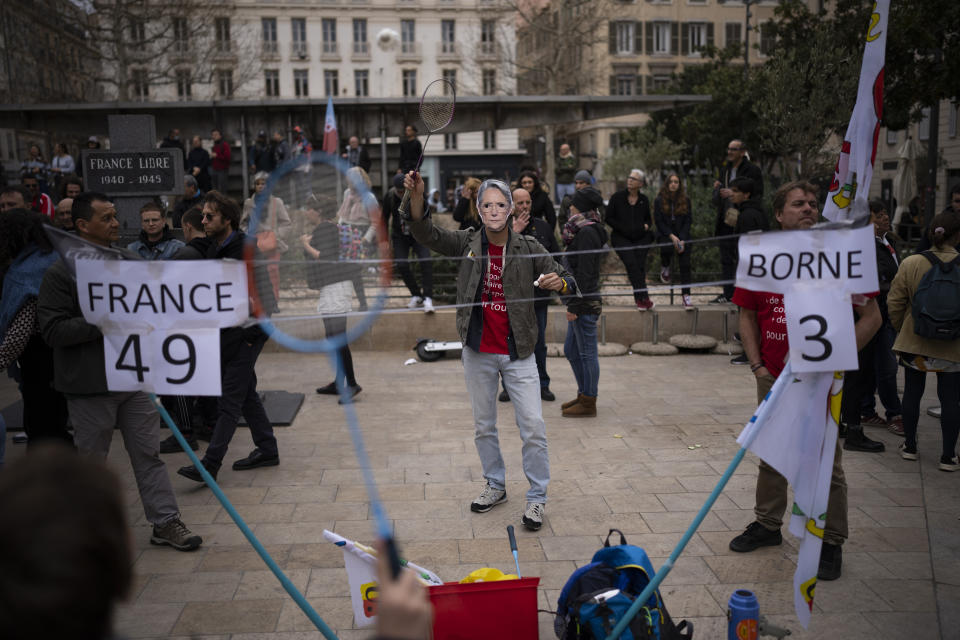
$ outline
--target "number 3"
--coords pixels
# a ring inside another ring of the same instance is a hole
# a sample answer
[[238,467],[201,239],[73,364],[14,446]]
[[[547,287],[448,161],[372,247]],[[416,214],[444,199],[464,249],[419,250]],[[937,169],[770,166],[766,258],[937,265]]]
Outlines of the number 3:
[[818,362],[826,360],[831,356],[833,349],[831,342],[823,338],[827,331],[828,327],[826,319],[822,315],[811,314],[801,318],[799,322],[801,325],[809,321],[814,321],[819,323],[819,331],[811,336],[805,336],[805,340],[820,342],[823,346],[823,353],[819,356],[809,356],[805,353],[802,354],[802,359],[814,362]]

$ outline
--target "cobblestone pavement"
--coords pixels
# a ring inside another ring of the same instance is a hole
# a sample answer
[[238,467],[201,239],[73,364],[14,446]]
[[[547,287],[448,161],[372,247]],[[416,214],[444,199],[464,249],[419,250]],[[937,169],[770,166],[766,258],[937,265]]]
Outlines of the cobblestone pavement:
[[[353,355],[362,392],[356,405],[377,481],[403,555],[452,581],[479,567],[513,569],[504,526],[516,524],[522,573],[540,576],[539,608],[554,609],[560,588],[573,570],[591,557],[609,528],[620,528],[631,543],[644,547],[659,568],[737,450],[734,439],[754,409],[755,390],[749,368],[730,366],[725,356],[691,355],[657,359],[632,356],[602,359],[597,419],[562,419],[559,404],[576,393],[567,361],[550,358],[548,365],[558,402],[544,403],[552,472],[545,526],[536,534],[519,527],[526,483],[520,465],[520,446],[510,404],[499,404],[510,501],[486,514],[471,514],[468,504],[483,484],[473,443],[469,404],[459,360],[403,366],[410,352],[360,352]],[[958,475],[938,472],[939,426],[926,415],[921,420],[921,462],[902,461],[896,453],[897,438],[881,429],[868,428],[869,435],[888,444],[883,454],[844,453],[849,490],[850,539],[844,548],[843,578],[818,585],[811,630],[804,632],[793,613],[792,587],[797,541],[784,531],[785,545],[745,555],[728,551],[728,541],[753,519],[756,458],[747,457],[665,582],[662,593],[674,617],[694,620],[697,638],[726,638],[725,605],[734,588],[752,588],[769,620],[793,630],[792,638],[957,638],[960,627],[960,496]],[[307,398],[293,426],[278,429],[281,466],[235,473],[227,463],[219,476],[223,487],[251,528],[326,621],[345,640],[371,637],[371,631],[354,629],[341,551],[321,538],[323,528],[369,543],[374,525],[341,410],[333,397],[315,395],[314,388],[332,379],[324,356],[264,353],[257,365],[261,388],[303,392]],[[152,546],[119,435],[109,458],[126,485],[135,551],[135,584],[128,602],[118,609],[117,632],[126,637],[195,637],[278,640],[321,637],[264,566],[209,490],[172,473],[188,460],[184,453],[167,457],[185,522],[204,537],[204,547],[190,554]],[[245,430],[239,430],[226,462],[245,456],[252,447]],[[553,638],[551,616],[540,613],[540,639]],[[937,404],[932,379],[923,408]],[[22,447],[8,442],[8,459],[22,455]]]

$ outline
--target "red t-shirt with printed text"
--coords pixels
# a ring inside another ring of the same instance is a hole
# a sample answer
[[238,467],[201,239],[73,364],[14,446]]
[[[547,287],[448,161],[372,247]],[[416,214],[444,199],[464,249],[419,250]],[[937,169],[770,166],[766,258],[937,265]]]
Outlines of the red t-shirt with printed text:
[[503,247],[497,246],[491,243],[488,247],[489,267],[485,276],[481,298],[483,319],[483,327],[479,352],[510,355],[507,340],[510,329],[502,282],[503,260]]
[[789,348],[783,295],[774,293],[753,291],[740,288],[736,288],[731,301],[739,307],[755,311],[757,315],[760,338],[760,353],[763,364],[774,377],[778,377],[782,371]]

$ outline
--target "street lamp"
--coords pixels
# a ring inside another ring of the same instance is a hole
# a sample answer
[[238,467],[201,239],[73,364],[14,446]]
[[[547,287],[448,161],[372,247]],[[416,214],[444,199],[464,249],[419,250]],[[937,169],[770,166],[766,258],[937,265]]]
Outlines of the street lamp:
[[760,0],[743,0],[745,7],[745,24],[744,47],[744,77],[747,78],[749,73],[749,34],[751,30],[750,20],[752,16],[750,9],[751,6]]

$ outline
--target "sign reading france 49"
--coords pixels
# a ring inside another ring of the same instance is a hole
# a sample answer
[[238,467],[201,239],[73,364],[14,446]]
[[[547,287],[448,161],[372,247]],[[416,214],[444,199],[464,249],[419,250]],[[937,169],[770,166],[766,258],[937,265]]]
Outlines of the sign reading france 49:
[[853,229],[828,228],[748,234],[740,237],[736,285],[742,289],[784,294],[784,329],[788,335],[791,368],[796,372],[849,370],[857,368],[857,354],[852,307],[853,294],[867,294],[879,291],[873,227],[869,225]]
[[169,395],[221,395],[220,377],[219,328],[243,325],[249,319],[249,304],[246,273],[242,261],[203,261],[200,269],[196,261],[110,261],[78,259],[76,263],[77,283],[80,306],[85,319],[103,332],[107,384],[110,391],[140,390]]

